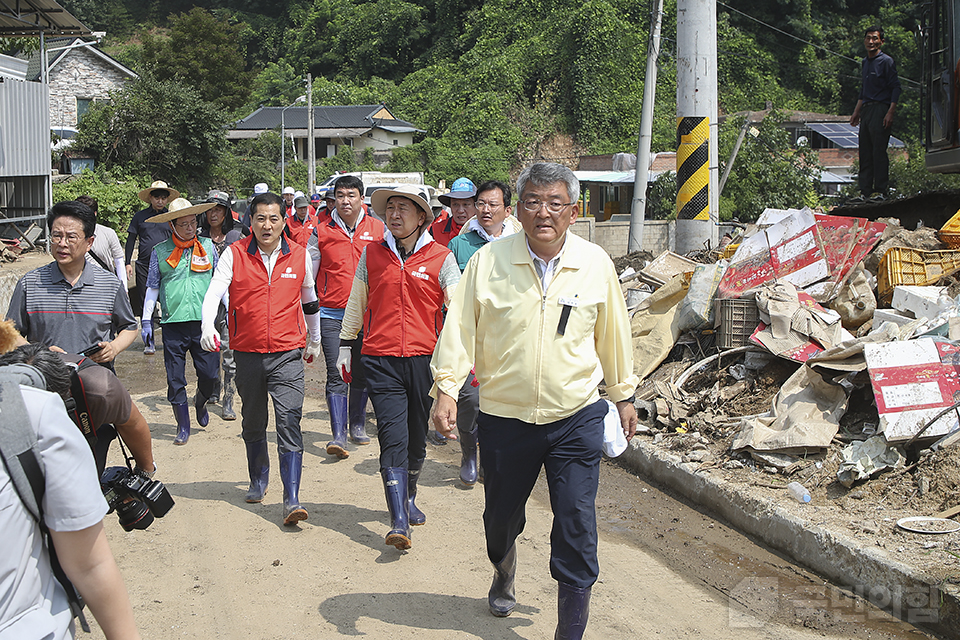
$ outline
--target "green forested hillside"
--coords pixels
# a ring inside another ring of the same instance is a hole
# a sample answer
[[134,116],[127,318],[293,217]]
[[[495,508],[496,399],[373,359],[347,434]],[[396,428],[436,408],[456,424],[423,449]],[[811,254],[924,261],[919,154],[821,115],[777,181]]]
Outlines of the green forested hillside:
[[[562,159],[581,153],[636,151],[652,1],[631,0],[224,0],[196,3],[189,0],[61,0],[67,8],[94,29],[107,31],[106,50],[157,81],[183,84],[220,108],[225,121],[245,115],[259,105],[287,105],[303,92],[304,74],[314,74],[315,104],[386,103],[399,118],[410,120],[427,131],[422,141],[395,154],[393,169],[425,166],[428,177],[503,177],[532,157]],[[895,134],[911,142],[920,138],[918,43],[915,38],[922,3],[885,0],[729,0],[717,3],[719,99],[722,113],[764,109],[768,102],[776,108],[850,114],[856,101],[864,26],[882,24],[888,33],[884,49],[897,60],[905,88]],[[675,149],[676,0],[666,0],[658,80],[653,151]]]

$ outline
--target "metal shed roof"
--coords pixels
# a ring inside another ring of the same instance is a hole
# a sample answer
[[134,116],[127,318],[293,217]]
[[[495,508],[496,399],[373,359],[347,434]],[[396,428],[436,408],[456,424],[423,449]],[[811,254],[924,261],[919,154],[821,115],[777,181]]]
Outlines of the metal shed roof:
[[0,0],[0,37],[47,36],[90,36],[93,32],[53,0]]

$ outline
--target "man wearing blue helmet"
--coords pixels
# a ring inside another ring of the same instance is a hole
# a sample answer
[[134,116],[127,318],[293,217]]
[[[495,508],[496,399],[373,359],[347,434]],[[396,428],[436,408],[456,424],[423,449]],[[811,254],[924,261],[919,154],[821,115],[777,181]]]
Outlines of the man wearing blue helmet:
[[443,246],[447,246],[450,240],[457,236],[465,224],[477,214],[475,202],[477,193],[475,185],[469,178],[461,177],[454,182],[449,193],[441,195],[438,198],[443,205],[450,208],[431,225],[430,232],[435,241]]

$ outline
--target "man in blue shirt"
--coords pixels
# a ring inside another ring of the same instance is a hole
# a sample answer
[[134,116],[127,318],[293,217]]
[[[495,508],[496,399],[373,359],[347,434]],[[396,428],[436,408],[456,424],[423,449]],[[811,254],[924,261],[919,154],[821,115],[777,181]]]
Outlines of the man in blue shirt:
[[894,116],[901,91],[901,86],[893,59],[881,51],[884,34],[882,27],[872,26],[866,29],[864,42],[867,54],[862,63],[862,86],[858,101],[850,120],[852,126],[859,126],[859,183],[862,199],[869,198],[874,201],[881,201],[886,198],[889,187],[889,165],[887,150]]

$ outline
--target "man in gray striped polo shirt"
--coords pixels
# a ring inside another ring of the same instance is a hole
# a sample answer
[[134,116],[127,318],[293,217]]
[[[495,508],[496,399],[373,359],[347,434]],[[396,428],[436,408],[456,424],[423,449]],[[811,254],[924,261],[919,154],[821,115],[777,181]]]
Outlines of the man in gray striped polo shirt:
[[127,296],[116,276],[85,260],[85,254],[93,243],[96,221],[92,210],[81,202],[70,201],[54,204],[47,216],[54,262],[27,273],[17,283],[6,314],[27,341],[42,343],[76,355],[95,347],[100,349],[90,355],[91,359],[111,369],[115,357],[133,342],[137,333],[137,324]]

